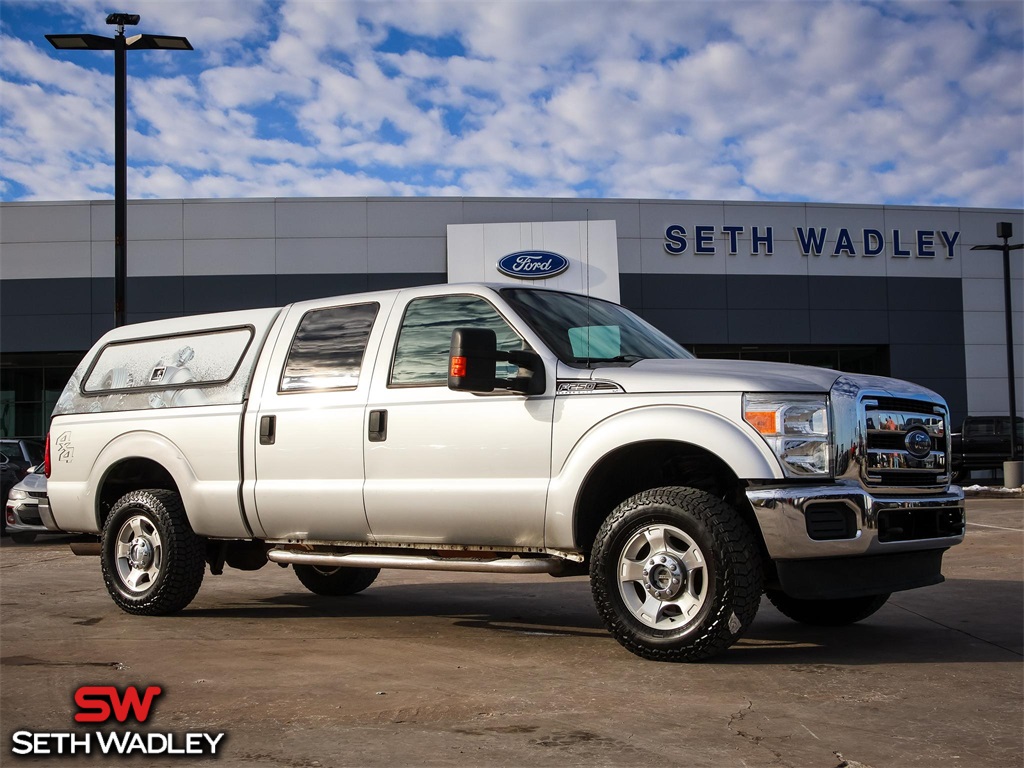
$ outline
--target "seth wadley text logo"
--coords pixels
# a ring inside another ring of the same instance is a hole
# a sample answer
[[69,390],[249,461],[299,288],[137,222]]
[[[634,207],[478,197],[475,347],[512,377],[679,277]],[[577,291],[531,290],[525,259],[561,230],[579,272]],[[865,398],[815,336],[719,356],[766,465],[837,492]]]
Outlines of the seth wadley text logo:
[[[129,729],[105,731],[40,731],[20,730],[13,733],[11,753],[20,756],[57,755],[170,755],[215,756],[226,734],[222,733],[190,732],[181,734],[137,731]],[[155,701],[164,691],[158,686],[149,686],[142,690],[134,686],[127,686],[123,692],[111,685],[81,686],[74,693],[74,703],[79,707],[73,719],[79,723],[109,724],[113,721],[122,724],[131,719],[141,724],[148,720]]]

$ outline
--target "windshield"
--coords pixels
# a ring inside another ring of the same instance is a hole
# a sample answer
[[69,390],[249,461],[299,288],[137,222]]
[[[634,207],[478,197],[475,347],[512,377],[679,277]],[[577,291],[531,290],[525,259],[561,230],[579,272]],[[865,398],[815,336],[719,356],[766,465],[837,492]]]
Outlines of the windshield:
[[574,365],[584,365],[617,363],[630,364],[645,359],[680,359],[694,357],[677,343],[625,308],[607,301],[554,291],[514,288],[501,289],[503,296],[562,361]]

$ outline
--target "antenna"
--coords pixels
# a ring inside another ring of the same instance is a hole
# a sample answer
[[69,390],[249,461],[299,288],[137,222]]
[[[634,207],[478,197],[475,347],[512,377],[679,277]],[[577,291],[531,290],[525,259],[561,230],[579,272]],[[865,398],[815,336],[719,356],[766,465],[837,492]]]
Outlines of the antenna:
[[590,276],[589,253],[589,206],[586,210],[585,254],[584,255],[585,265],[587,320],[586,340],[587,352],[587,367],[590,368],[591,364],[591,291]]

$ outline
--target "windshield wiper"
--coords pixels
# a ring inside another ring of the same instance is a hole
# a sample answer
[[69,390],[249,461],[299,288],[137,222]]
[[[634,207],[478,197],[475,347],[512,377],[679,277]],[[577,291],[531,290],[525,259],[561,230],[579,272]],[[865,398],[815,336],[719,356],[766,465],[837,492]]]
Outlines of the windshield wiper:
[[609,363],[634,363],[646,359],[642,356],[636,355],[618,355],[620,356],[602,358],[594,357],[590,357],[574,358],[574,362],[588,364],[586,365]]

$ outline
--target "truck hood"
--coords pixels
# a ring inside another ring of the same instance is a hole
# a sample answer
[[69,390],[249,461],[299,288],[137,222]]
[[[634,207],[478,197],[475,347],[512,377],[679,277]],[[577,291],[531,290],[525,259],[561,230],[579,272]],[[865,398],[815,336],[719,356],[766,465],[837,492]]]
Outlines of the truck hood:
[[628,367],[598,367],[593,372],[592,379],[616,382],[629,393],[686,391],[690,392],[827,392],[842,374],[833,370],[780,363],[728,360],[676,359],[652,360],[640,361]]
[[929,389],[907,381],[887,377],[853,374],[823,368],[771,362],[726,360],[676,359],[657,360],[652,359],[640,361],[628,367],[607,366],[594,369],[590,379],[616,382],[628,393],[679,392],[763,392],[826,393],[834,388],[854,397],[858,390],[867,390],[895,397],[915,397],[942,403],[942,398]]

